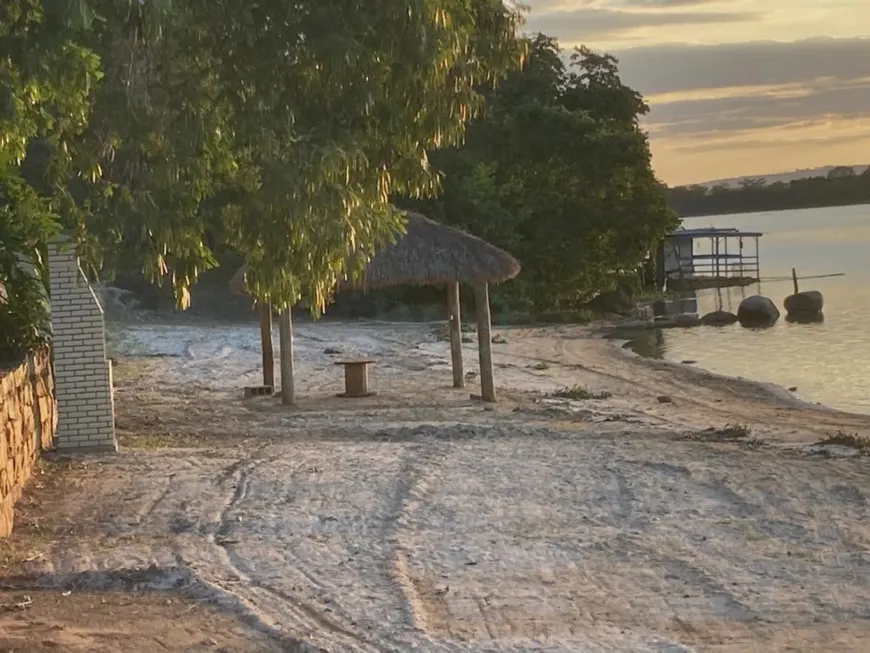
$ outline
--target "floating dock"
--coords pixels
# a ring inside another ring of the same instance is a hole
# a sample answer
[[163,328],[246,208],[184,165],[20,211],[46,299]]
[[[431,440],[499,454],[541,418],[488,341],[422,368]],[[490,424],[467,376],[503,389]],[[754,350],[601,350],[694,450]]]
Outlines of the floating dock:
[[747,285],[757,282],[760,276],[759,243],[762,233],[731,228],[709,228],[681,229],[667,236],[660,247],[657,263],[660,287],[675,290],[686,290]]

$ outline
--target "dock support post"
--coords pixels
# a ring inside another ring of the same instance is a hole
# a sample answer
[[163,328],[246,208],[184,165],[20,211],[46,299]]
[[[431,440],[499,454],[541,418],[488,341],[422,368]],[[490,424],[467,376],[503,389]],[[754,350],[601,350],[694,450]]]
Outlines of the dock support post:
[[760,280],[760,264],[759,241],[759,237],[756,235],[755,240],[756,259],[755,257],[756,267],[755,265],[756,278]]

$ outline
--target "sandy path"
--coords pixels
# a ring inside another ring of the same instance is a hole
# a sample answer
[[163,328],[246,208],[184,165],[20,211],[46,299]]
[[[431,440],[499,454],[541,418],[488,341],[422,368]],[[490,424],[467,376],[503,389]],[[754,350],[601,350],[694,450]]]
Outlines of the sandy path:
[[[287,650],[504,652],[511,651],[670,651],[864,651],[870,634],[870,518],[867,494],[868,458],[811,455],[805,445],[836,429],[865,432],[870,419],[802,406],[754,384],[730,382],[699,371],[631,359],[583,329],[512,329],[495,353],[503,399],[493,411],[468,400],[468,391],[450,390],[447,347],[416,325],[330,325],[299,328],[297,386],[304,397],[296,411],[283,410],[271,399],[240,401],[239,385],[257,382],[256,330],[144,328],[127,333],[123,349],[172,357],[122,362],[118,369],[118,429],[133,449],[65,472],[65,486],[40,517],[39,537],[26,527],[17,537],[24,583],[100,585],[132,568],[150,568],[151,584],[163,585],[182,574],[200,597],[209,597],[256,622]],[[373,377],[380,395],[356,403],[335,399],[341,376],[322,349],[333,346],[379,358]],[[532,393],[576,384],[614,393],[612,399],[555,403]],[[741,421],[762,441],[714,442],[699,430]],[[471,350],[466,368],[475,371]]]

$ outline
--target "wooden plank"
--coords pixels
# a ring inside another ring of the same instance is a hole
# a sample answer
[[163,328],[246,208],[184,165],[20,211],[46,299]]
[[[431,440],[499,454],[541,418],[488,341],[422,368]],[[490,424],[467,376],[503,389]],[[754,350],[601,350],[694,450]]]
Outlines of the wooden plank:
[[272,308],[270,303],[262,303],[260,306],[260,317],[261,339],[263,374],[263,386],[271,387],[275,387],[274,360],[274,354],[272,336]]
[[487,284],[474,285],[475,306],[477,319],[479,350],[481,388],[482,400],[486,402],[497,402],[494,381],[494,373],[492,356],[491,323],[488,289]]
[[448,303],[449,334],[450,338],[453,379],[453,387],[458,388],[465,388],[465,382],[463,365],[461,323],[460,290],[458,282],[447,284]]
[[281,380],[281,392],[282,404],[287,405],[293,405],[295,402],[295,395],[293,361],[292,324],[292,319],[290,307],[286,307],[279,315],[280,362]]

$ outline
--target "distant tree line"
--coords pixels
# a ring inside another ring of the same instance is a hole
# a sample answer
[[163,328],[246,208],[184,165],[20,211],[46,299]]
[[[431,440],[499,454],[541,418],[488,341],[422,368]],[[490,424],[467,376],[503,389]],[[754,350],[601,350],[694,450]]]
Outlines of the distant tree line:
[[743,180],[737,187],[718,185],[711,188],[703,185],[680,186],[667,189],[667,197],[670,207],[682,217],[812,208],[870,203],[870,167],[858,174],[853,167],[842,166],[831,169],[825,176],[810,177],[786,182],[766,183],[763,179],[751,178]]

